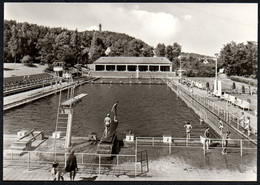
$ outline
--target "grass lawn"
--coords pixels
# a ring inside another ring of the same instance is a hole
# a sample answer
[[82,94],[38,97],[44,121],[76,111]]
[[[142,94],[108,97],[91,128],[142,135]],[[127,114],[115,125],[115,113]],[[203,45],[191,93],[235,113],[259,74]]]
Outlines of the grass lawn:
[[3,75],[4,73],[4,78],[9,77],[19,76],[30,75],[44,73],[44,71],[47,67],[47,65],[34,64],[36,65],[36,67],[32,67],[24,66],[24,64],[20,63],[4,63],[4,68]]

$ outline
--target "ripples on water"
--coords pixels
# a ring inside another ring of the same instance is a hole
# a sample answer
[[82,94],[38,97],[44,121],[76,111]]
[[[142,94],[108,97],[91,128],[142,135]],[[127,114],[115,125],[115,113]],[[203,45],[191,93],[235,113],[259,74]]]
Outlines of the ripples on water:
[[[186,137],[184,127],[185,121],[191,121],[193,128],[191,136],[198,138],[203,132],[204,128],[200,126],[198,118],[194,112],[186,106],[184,102],[177,98],[175,93],[165,85],[134,85],[102,84],[98,85],[88,84],[79,87],[75,90],[75,94],[85,93],[89,94],[81,100],[82,101],[75,106],[74,111],[72,136],[87,136],[89,132],[97,132],[99,137],[102,134],[104,125],[103,122],[105,115],[110,112],[112,106],[115,101],[119,99],[118,110],[118,119],[120,122],[117,130],[120,133],[125,133],[131,129],[136,136],[155,136],[159,137],[165,134],[169,134],[175,137]],[[44,130],[46,134],[50,135],[55,129],[58,99],[60,95],[56,94],[15,109],[9,111],[4,114],[4,133],[10,133],[14,134],[21,129],[27,129]],[[63,96],[66,97],[66,92],[63,92]]]

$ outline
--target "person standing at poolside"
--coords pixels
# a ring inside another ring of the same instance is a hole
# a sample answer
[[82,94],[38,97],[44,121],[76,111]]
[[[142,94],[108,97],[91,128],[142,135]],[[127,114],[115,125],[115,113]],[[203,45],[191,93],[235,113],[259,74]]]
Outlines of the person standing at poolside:
[[250,118],[248,115],[247,118],[245,122],[245,130],[249,131],[248,132],[248,138],[251,134],[251,123]]
[[227,154],[227,149],[228,143],[230,132],[231,131],[227,131],[223,140],[224,140],[224,146],[222,152],[223,155]]
[[72,150],[66,162],[66,164],[65,171],[70,173],[70,180],[72,181],[74,180],[76,175],[76,171],[78,170],[76,156],[74,154],[74,150]]
[[108,135],[108,131],[111,123],[110,113],[109,115],[108,113],[104,120],[105,128],[105,134],[104,132],[105,135],[105,139]]
[[60,180],[64,181],[64,179],[62,175],[62,170],[59,166],[59,164],[56,160],[55,163],[54,161],[52,165],[51,174],[52,176],[54,181],[60,181]]
[[220,132],[221,137],[223,133],[224,124],[223,126],[223,122],[219,117],[219,121],[220,127],[219,125]]
[[207,127],[204,132],[205,142],[206,149],[209,150],[209,127]]
[[240,124],[244,129],[245,125],[245,117],[244,112],[241,112],[241,117],[239,119]]
[[190,134],[192,127],[190,123],[191,122],[185,122],[187,123],[183,126],[186,128],[186,139],[189,140],[190,140]]

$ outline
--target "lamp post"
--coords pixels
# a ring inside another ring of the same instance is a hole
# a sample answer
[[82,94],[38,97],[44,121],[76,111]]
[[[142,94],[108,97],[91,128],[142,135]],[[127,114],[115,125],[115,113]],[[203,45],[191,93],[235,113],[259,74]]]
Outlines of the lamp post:
[[218,79],[217,66],[218,53],[215,53],[216,59],[216,63],[214,64],[216,64],[215,69],[215,73],[216,87],[216,92],[218,89]]
[[215,57],[216,55],[215,62],[215,78],[214,87],[213,94],[218,94],[218,78],[217,74],[218,76],[217,69],[217,61],[218,55],[216,52]]
[[178,58],[180,62],[179,75],[180,78],[182,78],[182,65],[181,67],[182,60],[181,62],[182,57],[180,56],[178,56]]

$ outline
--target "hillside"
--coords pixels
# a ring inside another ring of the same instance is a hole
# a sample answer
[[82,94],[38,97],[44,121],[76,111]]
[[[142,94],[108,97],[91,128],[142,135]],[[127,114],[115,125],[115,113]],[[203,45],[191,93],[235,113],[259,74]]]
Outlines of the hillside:
[[17,63],[22,62],[28,64],[36,61],[42,64],[51,64],[62,61],[65,62],[67,67],[73,66],[78,63],[85,64],[91,63],[101,56],[153,56],[153,48],[142,41],[126,34],[106,31],[87,31],[81,32],[69,30],[62,28],[52,28],[43,26],[39,26],[35,24],[30,24],[26,22],[21,23],[11,20],[4,20],[4,62],[15,62]]
[[191,57],[201,59],[211,59],[215,57],[204,55],[203,55],[195,53],[182,52],[181,55],[184,57]]

